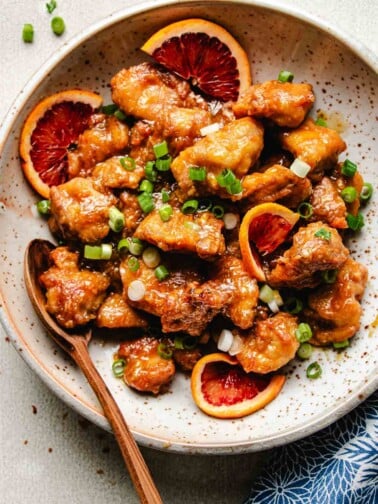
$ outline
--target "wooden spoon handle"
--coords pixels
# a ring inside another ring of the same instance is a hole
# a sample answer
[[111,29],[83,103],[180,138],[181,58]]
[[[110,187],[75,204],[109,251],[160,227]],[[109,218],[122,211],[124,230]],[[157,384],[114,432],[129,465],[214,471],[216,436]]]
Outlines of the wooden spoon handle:
[[162,500],[142,455],[129,429],[119,408],[104,381],[94,365],[90,356],[86,342],[82,339],[78,339],[74,344],[74,349],[71,353],[72,357],[83,372],[89,383],[96,394],[104,410],[105,415],[110,423],[118,443],[130,475],[142,504],[162,504]]

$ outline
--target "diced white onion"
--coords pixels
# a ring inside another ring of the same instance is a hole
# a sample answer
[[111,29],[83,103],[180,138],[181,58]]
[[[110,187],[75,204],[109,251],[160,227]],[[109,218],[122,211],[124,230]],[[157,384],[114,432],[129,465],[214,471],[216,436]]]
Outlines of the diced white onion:
[[134,280],[129,284],[127,292],[128,296],[129,299],[133,301],[138,301],[144,298],[144,297],[146,290],[145,284],[140,280]]
[[155,247],[147,247],[143,252],[142,256],[143,260],[147,267],[152,268],[154,268],[158,266],[161,260],[159,252]]
[[217,344],[218,351],[219,350],[224,352],[228,352],[232,346],[234,337],[231,331],[227,329],[223,329],[220,334]]
[[290,170],[296,175],[301,178],[305,178],[311,169],[311,166],[309,165],[305,162],[298,158],[296,158],[293,162],[290,167]]
[[237,226],[239,219],[237,214],[231,213],[230,212],[224,214],[223,219],[225,227],[227,230],[231,230],[235,228]]
[[233,340],[231,347],[228,352],[230,354],[229,355],[233,356],[239,353],[242,349],[243,345],[243,341],[241,337],[237,335],[234,335]]
[[279,307],[275,299],[274,299],[267,303],[270,309],[273,313],[278,313],[279,311]]
[[213,133],[217,131],[221,128],[221,124],[219,123],[212,123],[212,124],[205,126],[200,129],[200,132],[201,136],[205,136],[211,133]]

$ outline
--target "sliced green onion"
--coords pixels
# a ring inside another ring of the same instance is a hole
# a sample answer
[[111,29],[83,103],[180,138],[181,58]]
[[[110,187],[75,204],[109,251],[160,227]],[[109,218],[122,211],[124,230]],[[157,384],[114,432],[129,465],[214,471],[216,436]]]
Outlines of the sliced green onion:
[[23,25],[22,36],[23,42],[28,43],[32,43],[34,38],[34,28],[32,24],[28,23],[27,23]]
[[41,215],[49,215],[51,212],[51,204],[50,200],[46,199],[44,200],[39,200],[41,201],[37,202],[36,207],[38,211]]
[[120,240],[117,245],[117,250],[121,252],[124,251],[128,251],[129,249],[129,245],[130,241],[129,238],[124,238]]
[[190,180],[202,182],[202,181],[206,180],[206,176],[207,172],[205,167],[198,167],[192,166],[190,167],[189,168],[189,176]]
[[127,116],[122,110],[118,109],[114,112],[114,115],[117,119],[121,121],[125,121],[127,118]]
[[125,223],[125,219],[124,215],[117,207],[113,206],[112,206],[109,211],[109,226],[113,231],[117,233],[121,231],[124,227]]
[[134,171],[136,168],[136,164],[135,160],[131,157],[130,156],[126,156],[121,158],[120,159],[120,163],[123,168],[128,171]]
[[112,365],[112,369],[113,373],[116,378],[120,378],[123,377],[125,368],[126,368],[126,361],[123,359],[118,359],[114,361]]
[[371,197],[373,193],[373,187],[371,183],[366,182],[365,184],[364,182],[360,195],[360,200],[365,202],[369,200]]
[[259,299],[265,303],[268,303],[274,300],[274,291],[268,284],[264,284],[260,289],[259,294]]
[[343,200],[347,203],[351,203],[356,200],[358,195],[357,192],[356,188],[352,186],[348,186],[343,189],[340,194]]
[[321,275],[324,282],[328,284],[332,284],[336,281],[338,272],[337,268],[332,270],[328,270],[322,271],[322,273]]
[[145,178],[152,182],[155,182],[157,178],[157,173],[155,169],[155,162],[151,161],[148,161],[145,166]]
[[297,176],[301,178],[305,178],[311,170],[311,166],[309,164],[302,160],[298,158],[296,158],[290,166],[290,170]]
[[54,11],[57,6],[57,4],[55,0],[51,0],[51,1],[45,4],[47,10],[50,14]]
[[307,220],[308,219],[313,215],[313,208],[311,204],[307,202],[303,202],[298,206],[297,211],[299,213],[300,217]]
[[154,189],[154,185],[153,184],[150,180],[146,179],[143,179],[139,186],[139,191],[142,192],[152,193]]
[[197,210],[198,212],[202,212],[210,210],[212,206],[212,202],[210,199],[206,198],[201,198],[198,202],[198,206]]
[[155,205],[154,200],[152,194],[147,192],[144,192],[137,196],[137,199],[140,207],[144,213],[149,213],[154,209]]
[[287,82],[292,82],[294,78],[294,74],[292,72],[285,70],[281,70],[279,73],[277,80],[284,83]]
[[237,214],[229,212],[228,212],[223,215],[223,219],[225,227],[225,229],[230,230],[235,229],[237,226],[239,222],[239,217]]
[[142,241],[138,238],[134,237],[128,239],[129,241],[128,247],[131,254],[135,256],[137,256],[141,255],[144,249],[144,245]]
[[322,369],[318,362],[313,362],[313,363],[309,365],[306,371],[306,376],[310,379],[315,379],[319,378],[322,374]]
[[163,141],[159,143],[154,145],[153,148],[153,149],[156,159],[161,158],[169,154],[168,145],[166,141]]
[[86,245],[85,244],[84,251],[84,256],[86,259],[97,260],[108,260],[111,258],[112,252],[112,245],[110,244],[102,244],[98,246]]
[[160,357],[168,360],[172,358],[173,354],[173,350],[163,343],[159,343],[158,347],[157,348],[157,352]]
[[170,192],[165,189],[162,189],[161,194],[162,201],[163,203],[167,203],[170,199]]
[[160,254],[157,248],[155,247],[147,247],[143,252],[142,256],[143,260],[147,267],[152,268],[156,268],[159,264],[161,259]]
[[211,210],[211,211],[215,217],[219,219],[223,218],[225,211],[223,206],[219,205],[214,205]]
[[238,194],[242,192],[242,185],[239,179],[237,179],[235,175],[229,168],[222,170],[221,174],[216,177],[217,182],[221,187],[225,188],[228,193],[233,195]]
[[167,171],[170,169],[172,158],[171,156],[167,156],[165,157],[159,158],[155,161],[155,165],[157,170],[162,172]]
[[351,177],[354,176],[357,170],[357,165],[351,161],[347,159],[346,159],[343,164],[341,168],[341,174],[347,177]]
[[64,33],[65,29],[65,24],[64,20],[60,17],[54,17],[51,21],[51,26],[52,30],[55,35],[60,36]]
[[331,239],[331,232],[328,230],[324,228],[321,228],[315,232],[314,235],[314,236],[322,239],[326,241],[330,241]]
[[319,116],[315,122],[316,125],[318,126],[327,127],[327,123],[324,118],[320,117]]
[[297,314],[301,312],[303,308],[303,302],[298,298],[293,296],[289,298],[284,302],[283,306],[283,310],[291,314]]
[[154,274],[155,272],[155,277],[160,281],[164,280],[165,279],[169,276],[169,272],[165,265],[160,265],[155,269]]
[[350,343],[349,340],[342,340],[344,341],[335,342],[333,343],[333,347],[336,349],[342,349],[348,347],[349,347]]
[[190,199],[192,200],[188,200],[182,205],[181,209],[182,213],[187,214],[192,214],[196,212],[197,211],[199,202],[195,199]]
[[113,103],[111,104],[110,104],[102,106],[101,111],[106,115],[113,115],[118,109],[117,105]]
[[174,342],[174,348],[179,350],[183,350],[183,349],[187,350],[191,350],[195,348],[196,347],[198,342],[197,338],[196,338],[189,336],[182,336],[180,335],[175,337]]
[[131,282],[130,283],[127,290],[127,292],[128,298],[132,301],[139,301],[143,299],[145,295],[146,291],[146,287],[144,283],[140,280],[135,280]]
[[355,216],[351,214],[347,214],[346,219],[349,228],[353,230],[354,231],[359,231],[364,225],[364,219],[363,214],[359,213]]
[[139,260],[134,256],[132,256],[128,258],[127,264],[128,268],[131,272],[135,272],[139,270],[140,266]]
[[297,356],[301,359],[305,360],[310,358],[313,352],[313,347],[310,343],[306,342],[305,342],[301,344],[297,351]]
[[300,323],[295,331],[295,335],[297,339],[300,343],[302,343],[306,342],[311,339],[312,335],[312,331],[310,326],[306,323]]
[[167,204],[162,205],[159,209],[159,214],[162,221],[165,222],[169,221],[173,213],[173,210],[171,205],[167,203]]

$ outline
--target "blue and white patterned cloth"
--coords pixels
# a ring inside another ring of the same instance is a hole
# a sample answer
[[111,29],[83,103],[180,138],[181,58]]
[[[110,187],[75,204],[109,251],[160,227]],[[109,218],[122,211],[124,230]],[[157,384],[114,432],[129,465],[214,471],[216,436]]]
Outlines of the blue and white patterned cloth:
[[378,504],[378,391],[348,415],[318,433],[299,441],[272,451],[262,473],[255,482],[248,498],[244,504]]

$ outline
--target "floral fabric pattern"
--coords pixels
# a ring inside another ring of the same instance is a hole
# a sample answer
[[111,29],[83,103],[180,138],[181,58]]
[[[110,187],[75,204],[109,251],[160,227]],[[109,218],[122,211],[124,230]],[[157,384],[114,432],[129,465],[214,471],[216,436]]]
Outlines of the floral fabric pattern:
[[249,496],[245,504],[378,504],[378,391],[348,415],[314,435],[278,449],[272,450],[263,471],[254,484]]

